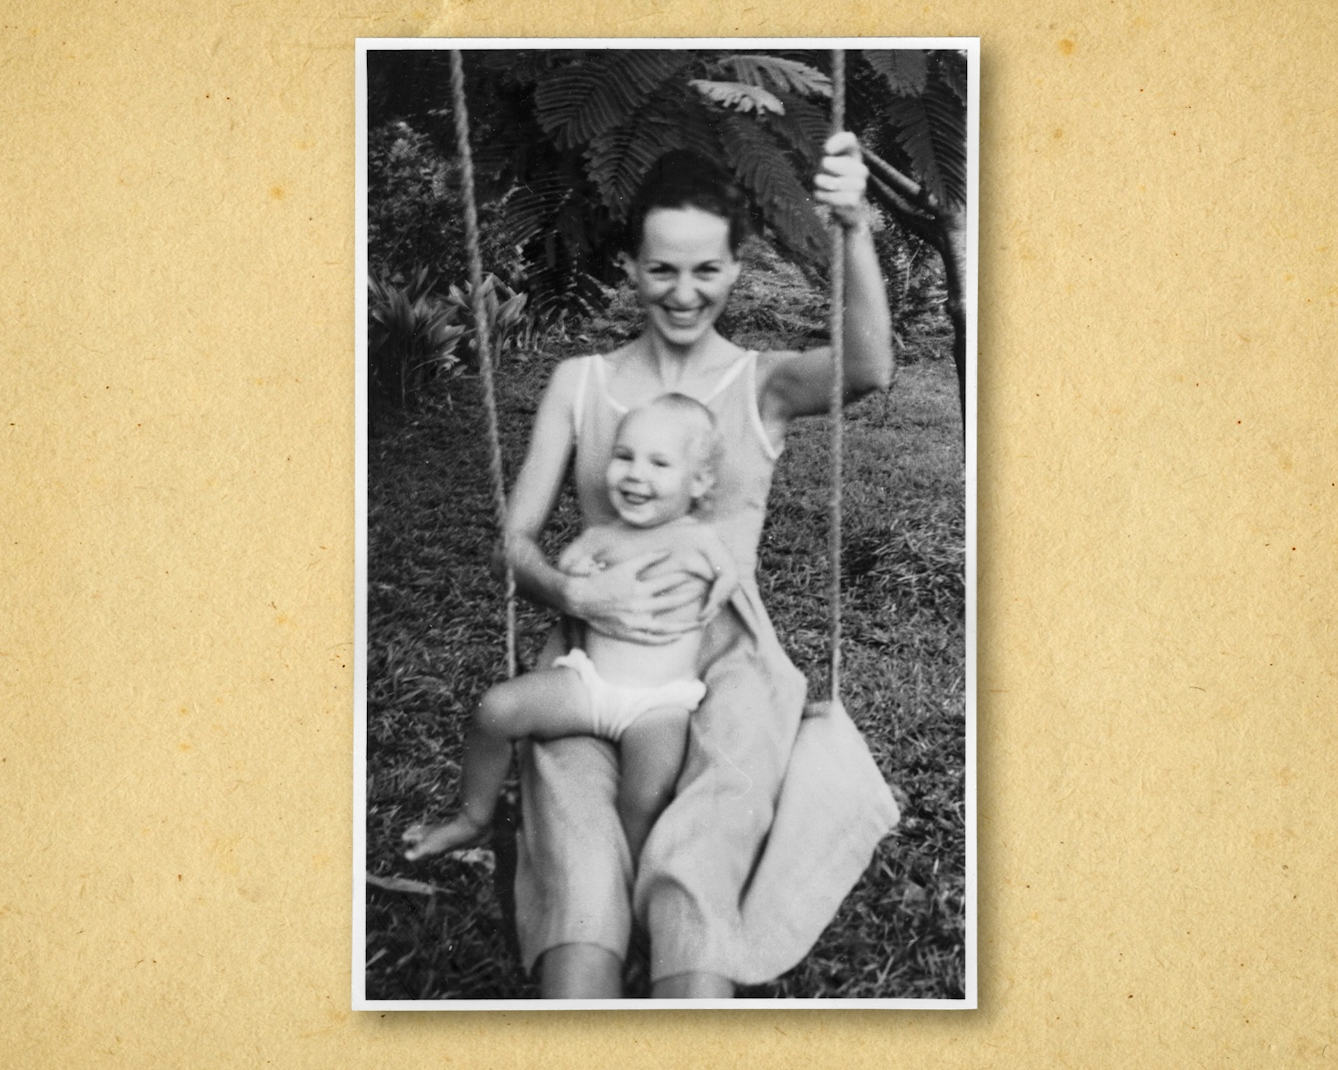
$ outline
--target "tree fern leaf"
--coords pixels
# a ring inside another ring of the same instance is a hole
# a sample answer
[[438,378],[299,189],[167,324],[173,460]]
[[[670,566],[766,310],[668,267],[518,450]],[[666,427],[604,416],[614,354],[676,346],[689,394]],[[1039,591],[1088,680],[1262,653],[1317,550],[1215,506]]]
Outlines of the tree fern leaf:
[[899,96],[918,95],[924,91],[928,82],[929,56],[925,50],[902,49],[898,50],[864,50],[864,58],[886,81],[894,94]]
[[785,107],[777,97],[766,89],[741,82],[725,82],[700,79],[693,79],[688,83],[704,96],[716,103],[739,112],[748,112],[784,114]]
[[624,123],[592,140],[587,150],[588,171],[614,221],[621,223],[647,171],[662,154],[675,149],[689,149],[709,159],[719,160],[723,154],[717,131],[718,115],[695,94],[665,94],[651,100]]
[[525,245],[543,231],[550,229],[553,220],[572,196],[573,191],[569,183],[561,175],[551,175],[518,187],[509,194],[504,207],[504,225],[508,242],[517,245]]
[[930,85],[923,98],[932,138],[937,169],[940,176],[942,192],[946,203],[961,205],[966,203],[967,172],[966,145],[967,139],[965,105],[946,81],[934,80]]
[[832,83],[828,76],[815,68],[794,60],[766,55],[738,55],[721,58],[716,64],[716,68],[731,72],[737,81],[760,87],[769,84],[780,92],[791,92],[807,97],[814,96],[830,98],[832,94]]
[[816,169],[821,160],[822,148],[830,131],[830,122],[827,112],[801,97],[784,95],[780,98],[786,109],[784,115],[768,115],[768,123],[790,147],[798,151],[811,169]]
[[538,81],[535,94],[536,109],[540,124],[560,148],[569,149],[586,144],[593,138],[626,120],[665,80],[692,60],[692,53],[683,51],[611,51],[581,55],[571,63],[546,73]]
[[808,191],[800,181],[786,155],[764,128],[755,120],[731,114],[725,119],[724,144],[728,160],[736,174],[753,196],[783,246],[802,260],[825,264],[827,246],[825,232]]
[[586,154],[590,167],[590,174],[613,218],[619,222],[623,219],[646,173],[658,158],[671,149],[686,147],[677,127],[657,116],[638,114],[637,120],[601,134],[592,141]]
[[895,140],[909,159],[913,175],[928,191],[942,203],[946,195],[935,143],[931,120],[923,97],[908,96],[891,99],[886,111],[887,122],[895,129]]

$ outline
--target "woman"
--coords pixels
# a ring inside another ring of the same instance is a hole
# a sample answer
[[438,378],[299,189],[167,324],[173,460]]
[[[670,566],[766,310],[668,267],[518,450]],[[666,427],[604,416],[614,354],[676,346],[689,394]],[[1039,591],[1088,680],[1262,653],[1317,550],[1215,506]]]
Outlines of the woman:
[[[650,934],[653,997],[731,997],[735,985],[773,978],[802,958],[867,863],[874,845],[896,820],[896,808],[859,735],[839,708],[801,723],[805,681],[785,656],[756,594],[756,554],[771,473],[790,420],[827,410],[831,351],[745,353],[714,330],[741,268],[736,254],[746,231],[745,199],[727,177],[699,157],[675,152],[656,165],[631,213],[624,265],[647,317],[644,333],[611,355],[566,361],[556,369],[537,413],[530,446],[510,502],[506,541],[521,594],[602,632],[640,642],[664,641],[674,630],[660,617],[702,596],[701,581],[657,574],[653,555],[586,577],[564,576],[545,558],[538,544],[574,456],[578,496],[586,526],[609,518],[603,476],[620,414],[666,392],[688,393],[713,409],[723,439],[711,522],[734,556],[744,579],[740,593],[707,627],[700,666],[708,697],[693,717],[688,752],[675,799],[657,821],[638,861],[631,858],[616,811],[617,755],[608,744],[585,736],[531,745],[522,760],[523,827],[517,883],[517,921],[525,964],[539,963],[541,991],[548,998],[617,998],[634,913]],[[866,173],[855,137],[845,132],[829,139],[815,194],[846,230],[845,400],[888,387],[892,373],[889,313],[864,205]],[[551,638],[541,664],[564,652],[571,627]]]

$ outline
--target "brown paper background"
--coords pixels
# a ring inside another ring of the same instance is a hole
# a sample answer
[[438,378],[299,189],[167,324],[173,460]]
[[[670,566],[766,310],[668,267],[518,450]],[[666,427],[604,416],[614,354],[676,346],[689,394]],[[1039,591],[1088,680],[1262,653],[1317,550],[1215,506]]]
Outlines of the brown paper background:
[[[1334,182],[1338,50],[1332,6],[1313,2],[823,4],[568,2],[349,5],[323,0],[244,3],[0,2],[0,202],[8,240],[0,266],[0,564],[0,844],[0,1063],[16,1067],[793,1066],[1076,1067],[1313,1066],[1335,1057],[1334,775],[1335,327]],[[979,34],[983,52],[980,411],[980,1011],[353,1015],[349,1010],[352,783],[354,37],[428,34]]]

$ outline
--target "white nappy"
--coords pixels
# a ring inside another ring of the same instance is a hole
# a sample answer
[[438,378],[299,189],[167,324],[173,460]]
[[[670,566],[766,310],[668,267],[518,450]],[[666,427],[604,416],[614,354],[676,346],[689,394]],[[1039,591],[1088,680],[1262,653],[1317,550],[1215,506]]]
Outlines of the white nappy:
[[552,665],[570,667],[579,675],[590,697],[593,721],[593,734],[616,742],[631,724],[648,711],[666,707],[684,708],[691,712],[699,706],[706,691],[706,685],[701,680],[679,680],[651,687],[618,686],[605,682],[583,650],[574,648],[570,653],[555,659]]

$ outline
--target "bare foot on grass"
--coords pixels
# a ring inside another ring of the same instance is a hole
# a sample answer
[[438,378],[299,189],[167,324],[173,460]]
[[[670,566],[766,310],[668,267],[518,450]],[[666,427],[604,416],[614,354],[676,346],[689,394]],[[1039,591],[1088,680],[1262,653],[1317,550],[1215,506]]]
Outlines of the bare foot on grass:
[[478,846],[487,840],[491,831],[491,824],[479,824],[465,812],[443,825],[414,825],[402,834],[403,841],[411,845],[404,855],[407,860],[414,861],[424,857],[454,850]]

